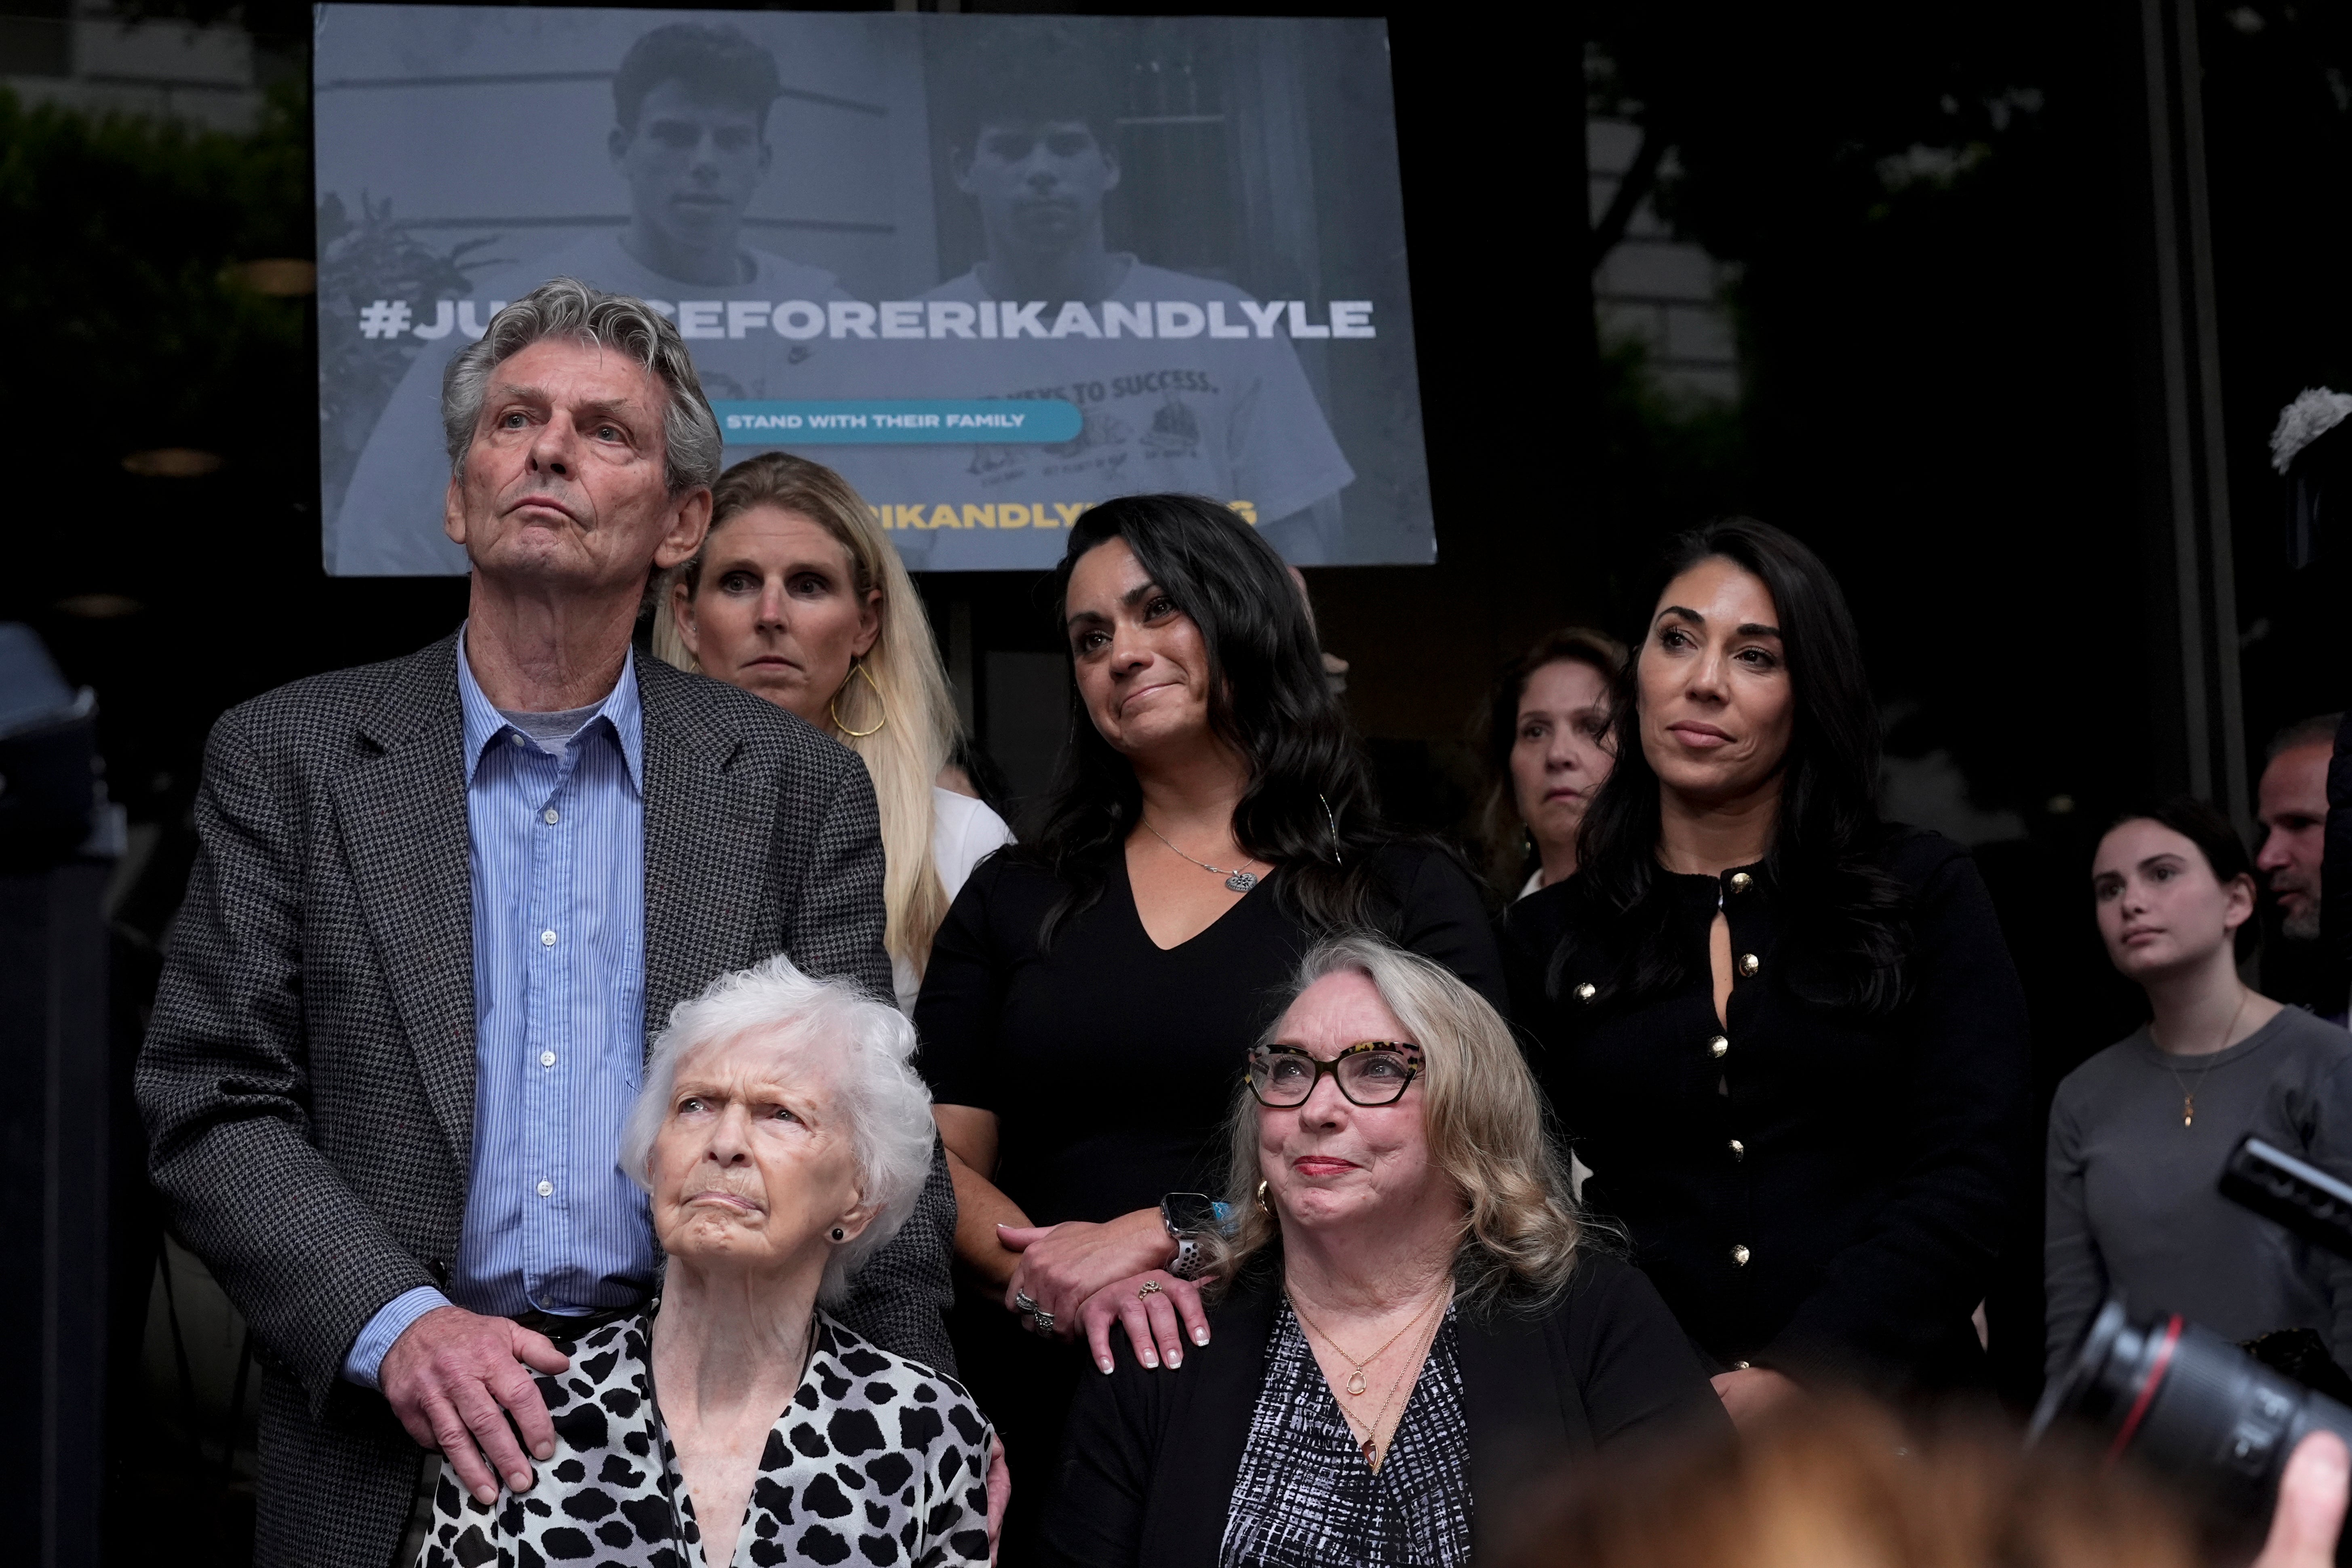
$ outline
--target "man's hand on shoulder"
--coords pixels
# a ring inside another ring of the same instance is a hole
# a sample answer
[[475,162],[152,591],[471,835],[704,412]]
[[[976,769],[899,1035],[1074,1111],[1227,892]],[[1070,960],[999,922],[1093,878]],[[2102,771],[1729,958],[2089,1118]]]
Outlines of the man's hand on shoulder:
[[533,1468],[515,1439],[516,1427],[540,1460],[553,1456],[556,1434],[530,1372],[565,1372],[571,1363],[549,1339],[503,1318],[477,1315],[452,1305],[427,1311],[404,1331],[384,1356],[379,1375],[380,1386],[407,1432],[422,1446],[439,1449],[451,1462],[467,1489],[485,1505],[496,1503],[501,1474],[510,1490],[526,1491],[534,1481]]

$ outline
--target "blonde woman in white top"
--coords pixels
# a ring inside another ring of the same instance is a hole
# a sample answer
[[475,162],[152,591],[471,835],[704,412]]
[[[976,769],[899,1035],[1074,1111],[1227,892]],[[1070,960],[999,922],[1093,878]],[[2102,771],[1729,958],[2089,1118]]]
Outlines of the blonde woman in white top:
[[955,711],[920,599],[897,552],[858,494],[834,470],[786,453],[768,453],[733,466],[715,486],[712,523],[700,553],[670,574],[652,639],[655,653],[681,668],[705,673],[769,699],[858,752],[875,785],[886,856],[887,941],[899,1007],[910,1013],[936,931],[972,866],[1012,837],[1002,819],[977,799],[940,786],[956,741]]

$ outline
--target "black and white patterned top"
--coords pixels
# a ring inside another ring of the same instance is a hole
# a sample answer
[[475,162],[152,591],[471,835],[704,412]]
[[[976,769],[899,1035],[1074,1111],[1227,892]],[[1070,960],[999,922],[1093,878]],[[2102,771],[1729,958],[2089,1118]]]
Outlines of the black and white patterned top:
[[[959,1384],[878,1349],[821,1311],[807,1369],[794,1397],[771,1428],[736,1543],[731,1568],[842,1564],[941,1568],[987,1563],[985,1468],[991,1430]],[[536,1378],[559,1437],[534,1489],[484,1507],[467,1495],[446,1460],[435,1496],[435,1521],[415,1568],[537,1568],[576,1562],[585,1568],[708,1568],[692,1505],[650,1390],[648,1317],[634,1317],[595,1330],[572,1348],[567,1373]]]
[[1378,1472],[1370,1468],[1286,1299],[1279,1309],[1268,1347],[1266,1373],[1255,1411],[1219,1554],[1220,1568],[1464,1568],[1470,1563],[1472,1503],[1467,1471],[1469,1440],[1455,1351],[1455,1310],[1449,1305]]

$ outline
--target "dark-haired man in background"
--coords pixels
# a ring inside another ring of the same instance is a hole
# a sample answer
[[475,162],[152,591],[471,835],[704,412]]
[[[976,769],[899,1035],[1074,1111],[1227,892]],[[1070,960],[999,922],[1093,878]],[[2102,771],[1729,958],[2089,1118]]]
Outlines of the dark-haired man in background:
[[[645,299],[673,318],[681,299],[719,303],[722,311],[707,323],[685,323],[695,363],[708,395],[719,399],[807,395],[805,363],[829,347],[823,341],[782,342],[762,320],[753,334],[722,314],[731,301],[825,300],[846,298],[833,274],[744,244],[743,215],[775,160],[766,121],[782,86],[771,53],[732,27],[678,22],[646,32],[629,50],[613,79],[614,119],[604,151],[629,189],[631,216],[625,226],[588,236],[509,275],[479,283],[477,321],[487,321],[491,301],[515,299],[551,277],[573,277],[612,292]],[[454,330],[418,353],[369,439],[332,526],[331,570],[361,574],[433,574],[465,570],[464,555],[442,533],[439,394],[442,371],[468,339]]]
[[[1051,505],[1147,492],[1187,492],[1244,504],[1294,564],[1327,563],[1332,542],[1310,510],[1355,479],[1283,328],[1261,336],[1242,306],[1253,297],[1229,283],[1167,269],[1107,246],[1103,206],[1125,176],[1117,153],[1115,109],[1094,84],[1105,74],[1098,63],[1051,57],[1019,59],[998,54],[957,61],[962,108],[949,137],[953,182],[977,209],[986,250],[974,268],[924,295],[924,301],[962,304],[967,323],[983,300],[1028,308],[1043,334],[949,336],[866,344],[871,395],[1060,399],[1078,405],[1085,425],[1073,441],[1045,447],[1006,444],[840,448],[838,465],[878,504],[960,499]],[[969,528],[894,533],[910,567],[971,569],[1051,563],[1057,543],[1039,562],[1013,558],[1006,545],[1031,538]],[[1234,336],[1111,336],[1103,302],[1217,304]]]
[[2280,946],[2264,955],[2264,990],[2343,1023],[2345,1000],[2340,988],[2330,984],[2321,959],[2322,866],[2327,812],[2327,771],[2343,713],[2314,716],[2284,728],[2272,742],[2258,785],[2257,816],[2262,830],[2255,864],[2266,880],[2266,892],[2277,909]]

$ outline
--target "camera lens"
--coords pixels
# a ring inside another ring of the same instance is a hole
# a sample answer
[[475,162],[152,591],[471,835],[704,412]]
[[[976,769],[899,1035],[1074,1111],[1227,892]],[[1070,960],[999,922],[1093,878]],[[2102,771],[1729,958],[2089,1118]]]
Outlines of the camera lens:
[[2352,1411],[2273,1372],[2217,1335],[2172,1314],[2133,1325],[2120,1301],[2111,1300],[2102,1308],[2066,1370],[2046,1390],[2032,1427],[2035,1439],[2060,1419],[2083,1422],[2103,1436],[2110,1458],[2127,1455],[2144,1467],[2188,1484],[2217,1523],[2239,1526],[2257,1535],[2266,1526],[2280,1474],[2295,1446],[2314,1428],[2327,1427],[2352,1443]]

